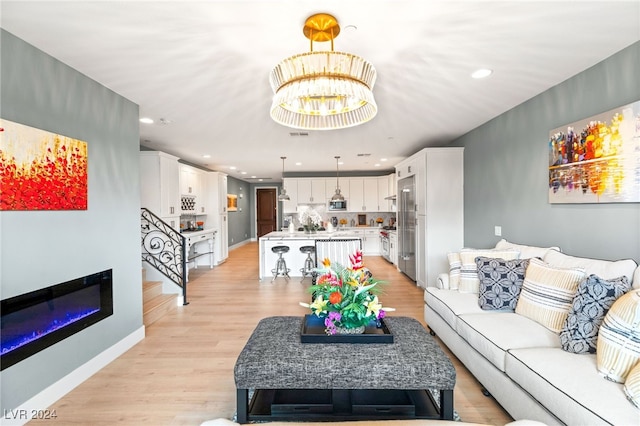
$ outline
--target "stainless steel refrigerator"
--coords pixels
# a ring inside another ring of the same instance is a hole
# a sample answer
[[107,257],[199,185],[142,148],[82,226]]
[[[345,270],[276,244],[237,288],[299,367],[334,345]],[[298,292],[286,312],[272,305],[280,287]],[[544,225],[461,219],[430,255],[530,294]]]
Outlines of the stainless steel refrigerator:
[[398,181],[397,203],[398,213],[397,232],[398,230],[398,269],[414,281],[416,280],[416,223],[417,219],[416,212],[416,201],[415,176],[411,176]]

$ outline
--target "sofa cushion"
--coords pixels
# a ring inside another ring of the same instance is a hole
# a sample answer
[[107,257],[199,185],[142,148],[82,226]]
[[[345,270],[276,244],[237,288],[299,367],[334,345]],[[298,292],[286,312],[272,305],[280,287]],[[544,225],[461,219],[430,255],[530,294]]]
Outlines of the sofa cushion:
[[459,290],[461,292],[478,294],[479,290],[479,282],[477,267],[475,258],[481,256],[492,258],[499,258],[507,260],[516,259],[519,257],[519,252],[514,250],[504,250],[486,249],[482,250],[472,249],[464,249],[460,251],[461,267]]
[[622,296],[613,304],[605,317],[598,336],[597,345],[597,370],[607,379],[623,384],[629,372],[640,359],[640,290],[633,290]]
[[517,303],[515,312],[538,322],[556,333],[560,331],[566,319],[579,283],[585,278],[584,270],[577,268],[561,268],[552,266],[536,258],[531,258],[527,268],[520,296]]
[[459,315],[455,330],[458,334],[497,368],[504,372],[504,359],[507,350],[515,348],[538,347],[559,347],[560,343],[558,335],[550,331],[538,323],[518,314],[506,312],[485,311],[479,314],[470,313]]
[[424,297],[425,303],[439,315],[448,325],[454,329],[457,322],[457,316],[463,313],[480,313],[484,312],[478,307],[478,295],[469,293],[461,293],[455,290],[445,290],[432,287],[425,288]]
[[623,389],[628,400],[636,407],[640,409],[640,361],[635,366],[629,373],[625,381]]
[[550,250],[555,250],[560,251],[560,247],[542,247],[530,246],[512,243],[504,239],[502,239],[496,244],[495,249],[502,250],[509,249],[519,251],[521,259],[537,257],[544,258],[545,254]]
[[449,284],[448,288],[453,290],[457,290],[460,282],[461,262],[460,256],[459,252],[449,252],[447,256],[449,264]]
[[612,279],[625,275],[631,281],[635,271],[638,266],[634,260],[628,259],[613,261],[595,259],[570,256],[555,250],[549,250],[543,258],[544,261],[554,266],[566,268],[574,268],[578,267],[584,269],[587,275],[594,274],[605,279]]
[[637,425],[640,418],[640,412],[624,398],[622,385],[604,380],[596,373],[596,356],[591,354],[579,355],[564,351],[559,348],[531,348],[511,350],[506,356],[506,374],[528,392],[532,397],[543,405],[565,424],[582,425],[610,424],[617,425]]
[[580,283],[569,313],[560,333],[561,346],[564,350],[575,353],[596,353],[598,331],[609,309],[618,298],[631,289],[628,278],[624,276],[611,280],[604,280],[593,273]]
[[504,310],[514,312],[521,289],[529,259],[519,259],[507,260],[478,256],[476,260],[479,282],[479,295],[478,302],[480,307],[484,310]]

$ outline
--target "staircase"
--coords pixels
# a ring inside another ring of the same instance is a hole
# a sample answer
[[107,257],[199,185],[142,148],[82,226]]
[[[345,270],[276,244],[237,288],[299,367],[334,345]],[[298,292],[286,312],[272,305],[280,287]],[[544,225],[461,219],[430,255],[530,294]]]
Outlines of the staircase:
[[147,327],[168,313],[176,309],[177,305],[177,294],[164,294],[162,291],[162,281],[146,281],[146,271],[142,268],[143,284],[143,324]]

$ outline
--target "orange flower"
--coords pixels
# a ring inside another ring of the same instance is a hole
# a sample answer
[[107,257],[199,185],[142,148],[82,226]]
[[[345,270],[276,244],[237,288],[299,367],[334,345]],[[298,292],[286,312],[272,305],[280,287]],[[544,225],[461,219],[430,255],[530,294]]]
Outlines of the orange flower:
[[332,304],[336,304],[340,303],[342,299],[342,295],[341,293],[336,291],[337,292],[332,292],[329,297],[329,302]]

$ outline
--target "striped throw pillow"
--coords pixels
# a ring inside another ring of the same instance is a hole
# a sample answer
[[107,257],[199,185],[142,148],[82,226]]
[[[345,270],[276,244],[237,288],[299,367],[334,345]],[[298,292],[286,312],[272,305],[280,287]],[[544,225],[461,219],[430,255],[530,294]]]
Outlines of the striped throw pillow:
[[473,293],[478,294],[479,292],[480,281],[476,262],[476,258],[479,257],[496,258],[506,260],[513,260],[519,258],[519,251],[513,250],[503,250],[487,249],[483,250],[471,249],[463,249],[460,253],[461,266],[460,277],[460,281],[458,291],[466,293]]
[[617,299],[606,315],[599,331],[597,343],[596,355],[598,371],[607,379],[619,383],[624,383],[630,371],[640,360],[640,288],[631,291]]
[[526,270],[522,288],[515,312],[539,323],[552,331],[559,333],[568,315],[579,284],[585,277],[585,271],[581,268],[558,268],[548,264],[537,258],[532,258]]
[[458,290],[459,285],[460,281],[461,263],[460,254],[456,252],[451,252],[447,254],[449,265],[449,289],[454,290]]
[[623,389],[627,398],[632,404],[638,408],[640,408],[640,361],[635,366],[629,373],[625,381]]

